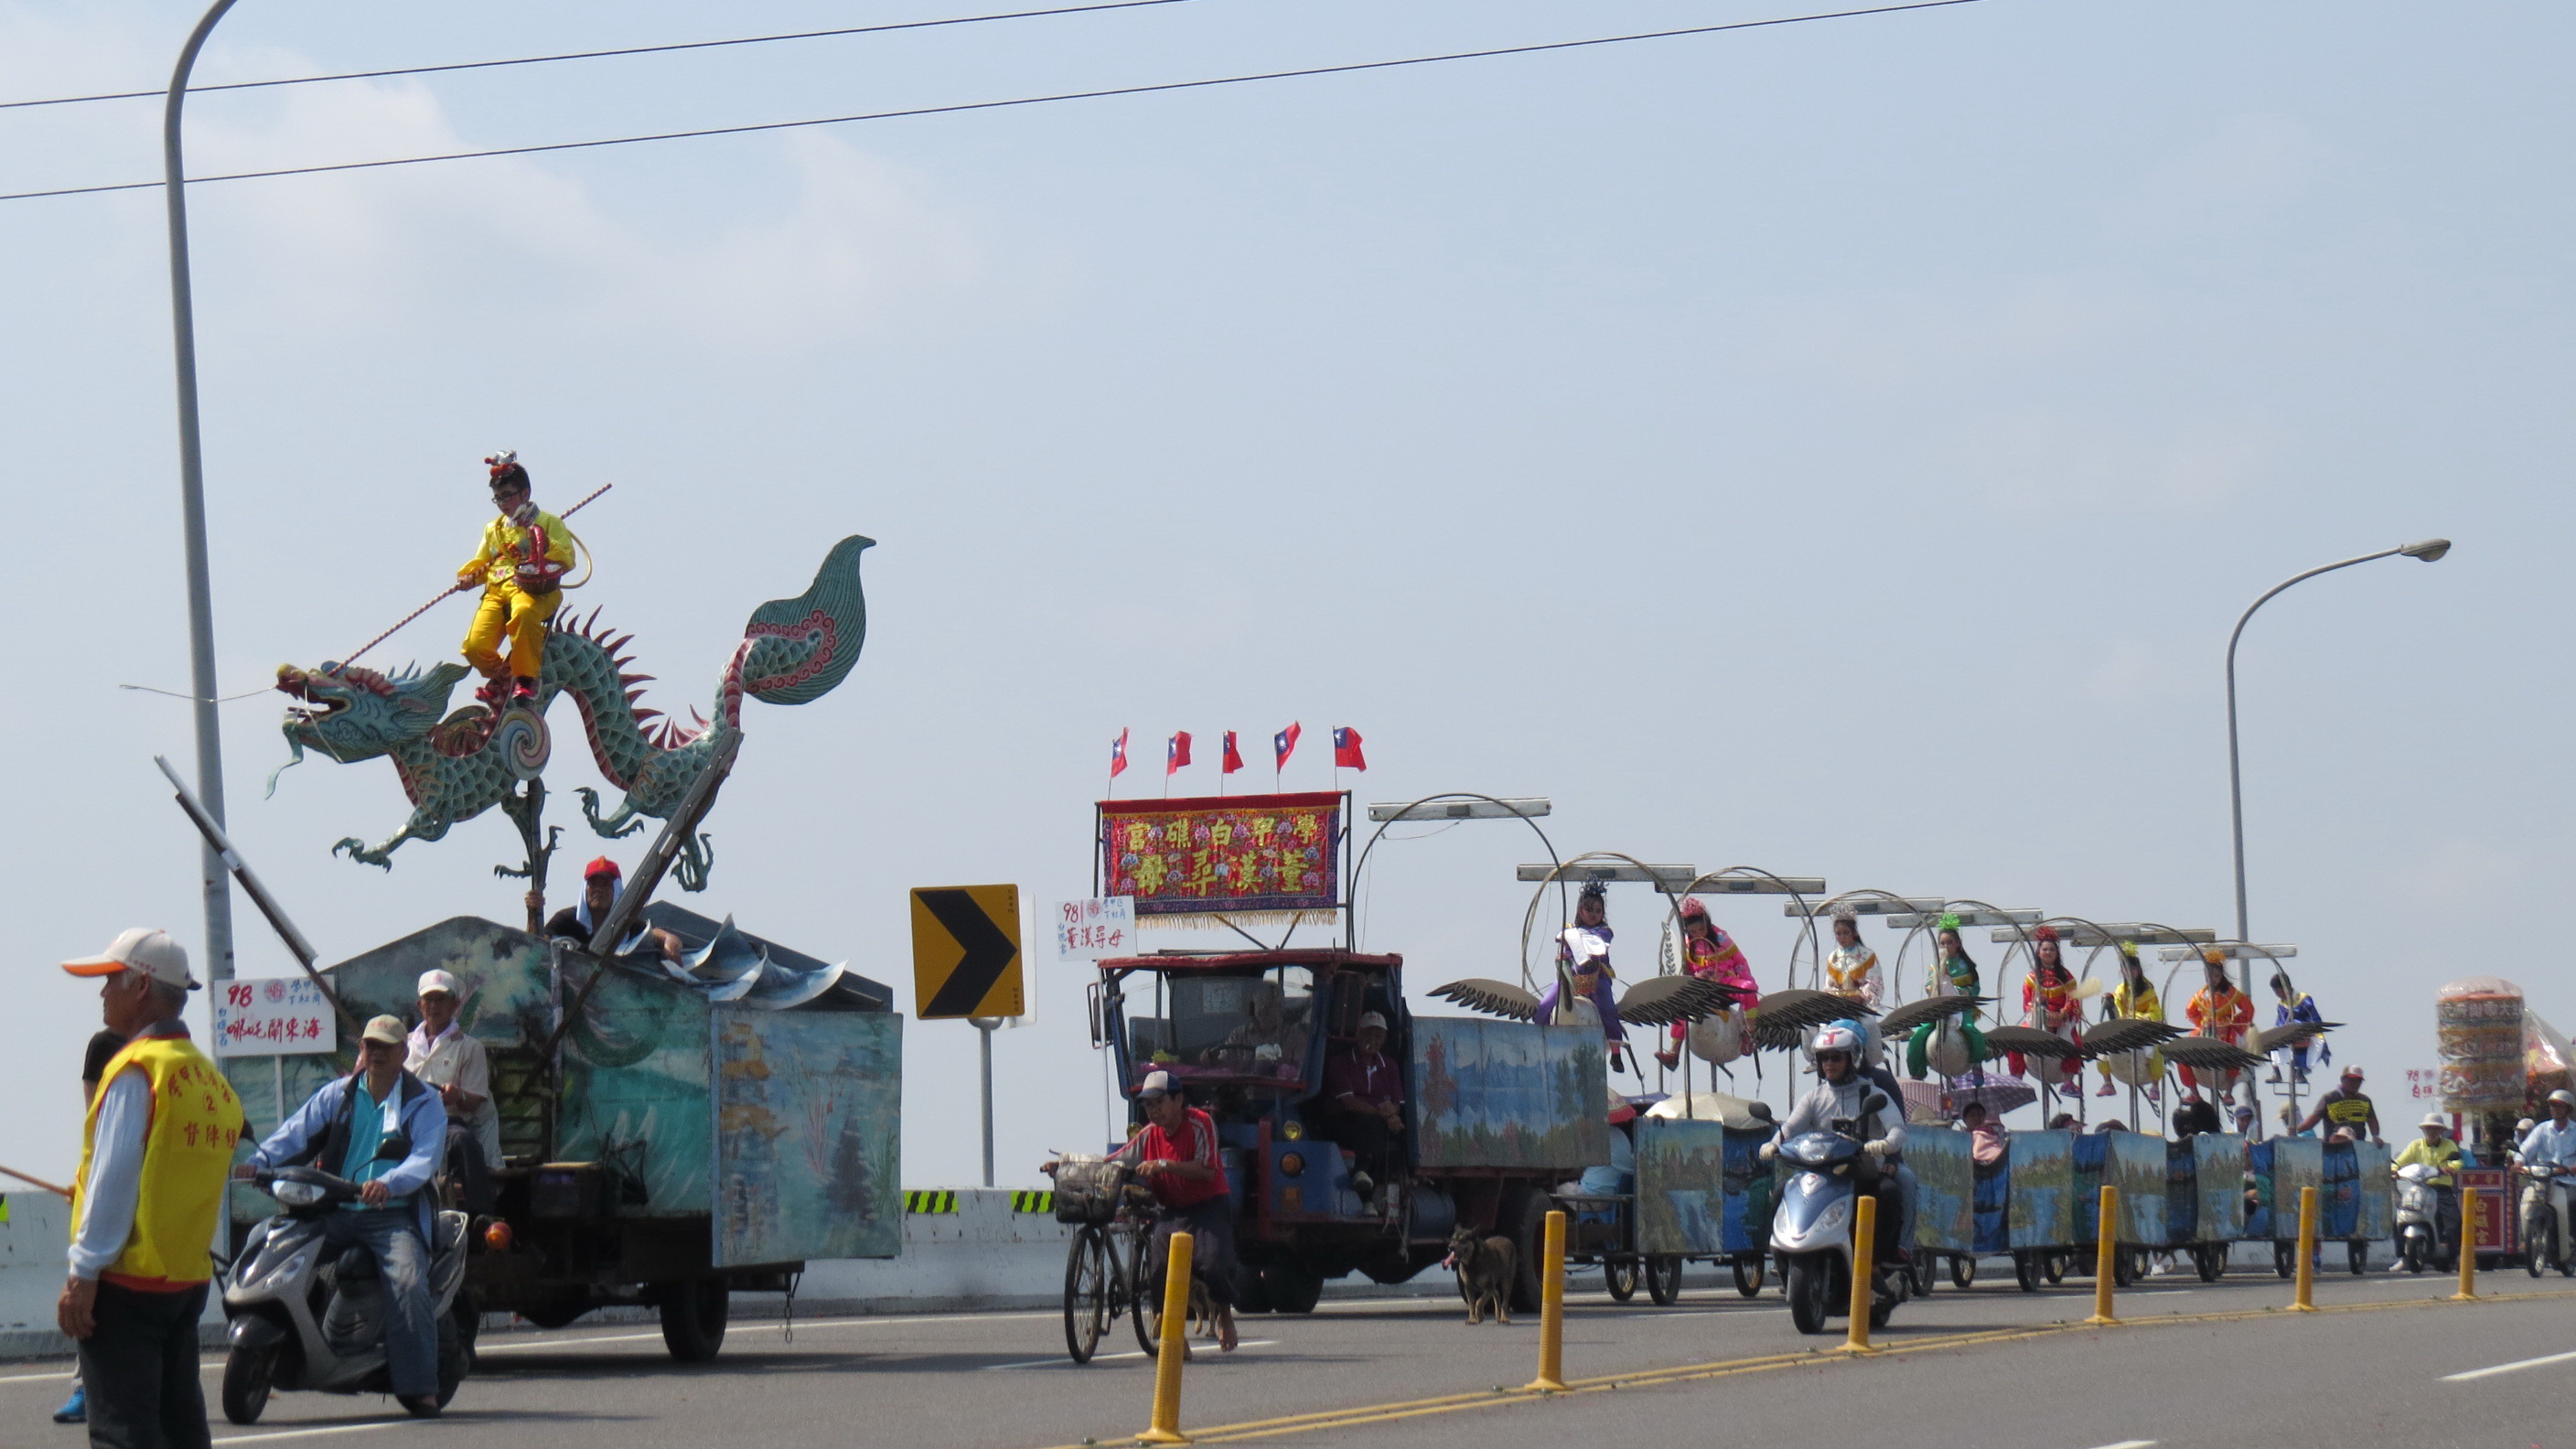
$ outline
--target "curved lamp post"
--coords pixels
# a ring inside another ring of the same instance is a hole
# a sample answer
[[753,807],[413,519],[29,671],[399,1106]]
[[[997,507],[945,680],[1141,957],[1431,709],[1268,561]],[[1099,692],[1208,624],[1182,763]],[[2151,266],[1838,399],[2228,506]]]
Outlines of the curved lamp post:
[[[219,827],[226,817],[211,614],[211,591],[202,474],[182,137],[182,108],[193,66],[210,33],[236,0],[214,0],[188,37],[177,60],[166,94],[163,137],[183,530],[198,798]],[[213,845],[200,844],[208,979],[221,981],[234,975],[229,876]]]
[[2428,562],[2440,560],[2452,547],[2450,540],[2435,538],[2344,560],[2306,571],[2271,588],[2250,604],[2236,622],[2228,643],[2225,664],[2236,921],[2236,939],[2248,940],[2238,715],[2235,664],[2238,645],[2248,621],[2265,603],[2294,585],[2323,574],[2375,560],[2402,555]]

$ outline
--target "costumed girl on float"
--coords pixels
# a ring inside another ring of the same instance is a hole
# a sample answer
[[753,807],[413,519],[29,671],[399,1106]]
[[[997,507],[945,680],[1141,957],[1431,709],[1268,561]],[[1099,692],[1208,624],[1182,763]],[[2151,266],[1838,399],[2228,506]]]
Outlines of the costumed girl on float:
[[[1912,1033],[1907,1046],[1908,1074],[1922,1080],[1936,1066],[1945,1079],[1972,1071],[1993,1054],[1971,1010],[1922,1024]],[[1979,968],[1965,952],[1956,915],[1942,916],[1936,936],[1939,958],[1927,972],[1926,995],[1934,997],[1981,996]]]
[[1598,881],[1584,884],[1575,910],[1575,924],[1560,934],[1556,959],[1557,975],[1540,996],[1535,1018],[1539,1025],[1555,1024],[1562,1004],[1567,1004],[1569,982],[1580,999],[1570,1004],[1566,1014],[1569,1022],[1579,1019],[1583,1006],[1601,1023],[1613,1068],[1623,1067],[1624,1034],[1611,985],[1615,976],[1608,953],[1614,933],[1606,921],[1606,888]]
[[[1877,955],[1860,940],[1857,912],[1848,905],[1835,907],[1831,920],[1836,947],[1826,958],[1824,965],[1825,988],[1829,993],[1877,1011],[1883,995]],[[1864,1014],[1856,1017],[1873,1061],[1879,1058],[1882,1046],[1876,1014]]]
[[[2167,1019],[2156,987],[2147,979],[2134,942],[2122,941],[2117,945],[2121,956],[2121,980],[2106,997],[2101,1014],[2102,1020],[2139,1019],[2162,1023]],[[2144,1077],[2144,1089],[2150,1102],[2159,1101],[2163,1061],[2161,1053],[2135,1052],[2126,1054],[2129,1073]],[[2102,1077],[2096,1096],[2115,1096],[2112,1060],[2105,1058],[2096,1062]]]
[[[2323,1017],[2311,995],[2296,991],[2286,973],[2276,969],[2270,979],[2270,987],[2276,998],[2276,1028],[2298,1023],[2323,1023]],[[2268,1081],[2272,1084],[2282,1084],[2281,1063],[2285,1054],[2289,1060],[2294,1084],[2303,1088],[2309,1081],[2310,1044],[2303,1041],[2274,1054]],[[2333,1060],[2331,1045],[2319,1037],[2316,1041],[2319,1065],[2330,1065]]]
[[[1737,1003],[1750,1003],[1758,998],[1758,989],[1743,950],[1720,928],[1715,927],[1702,900],[1687,896],[1677,909],[1682,931],[1682,967],[1689,975],[1714,981],[1734,993]],[[1717,1035],[1735,1032],[1736,1051],[1725,1054],[1726,1061],[1740,1054],[1741,1034],[1746,1018],[1742,1005],[1734,1005],[1703,1023]],[[1669,1029],[1669,1045],[1655,1055],[1667,1071],[1679,1065],[1681,1046],[1694,1027],[1676,1021]]]
[[[2255,1016],[2252,1000],[2228,977],[2228,952],[2214,948],[2204,951],[2205,986],[2189,1000],[2185,1012],[2197,1035],[2214,1038],[2242,1048]],[[2236,1071],[2217,1072],[2213,1086],[2220,1096],[2232,1094],[2236,1084]],[[2199,1084],[2196,1072],[2186,1064],[2177,1068],[2180,1081],[2187,1092],[2196,1092]]]
[[[495,711],[519,703],[534,704],[548,625],[562,603],[562,576],[573,562],[575,539],[560,517],[537,508],[531,499],[529,474],[509,449],[485,459],[493,501],[499,516],[487,523],[479,552],[458,571],[457,588],[460,593],[481,586],[483,595],[461,649],[465,658],[486,680],[476,697]],[[499,649],[505,638],[510,647],[506,662]]]
[[[2073,975],[2063,963],[2059,933],[2052,926],[2040,925],[2031,932],[2035,965],[2022,984],[2023,1016],[2021,1025],[2039,1028],[2081,1047],[2082,1005]],[[2072,1056],[2042,1067],[2060,1074],[2059,1090],[2080,1094],[2081,1059]],[[2008,1064],[2014,1076],[2025,1076],[2027,1063],[2023,1053],[2008,1053]]]

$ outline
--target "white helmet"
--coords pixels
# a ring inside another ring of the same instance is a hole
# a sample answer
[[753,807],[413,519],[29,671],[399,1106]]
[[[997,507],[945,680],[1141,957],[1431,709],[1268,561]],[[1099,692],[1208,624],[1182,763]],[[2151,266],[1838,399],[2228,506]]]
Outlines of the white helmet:
[[1858,1065],[1863,1042],[1858,1033],[1846,1026],[1837,1023],[1825,1026],[1817,1032],[1808,1045],[1808,1055],[1812,1061],[1819,1054],[1829,1052],[1842,1052]]
[[2563,1103],[2576,1108],[2576,1092],[2572,1092],[2566,1089],[2559,1089],[2551,1092],[2546,1100],[2552,1103]]

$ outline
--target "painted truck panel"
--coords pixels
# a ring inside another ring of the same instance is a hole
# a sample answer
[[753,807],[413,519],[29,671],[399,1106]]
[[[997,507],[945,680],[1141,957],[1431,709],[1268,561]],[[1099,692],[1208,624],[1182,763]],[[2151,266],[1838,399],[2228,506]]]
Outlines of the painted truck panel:
[[1550,1027],[1487,1018],[1413,1017],[1410,1086],[1417,1116],[1416,1161],[1419,1168],[1522,1168],[1565,1171],[1609,1163],[1605,1049],[1598,1028]]
[[713,1179],[721,1209],[715,1217],[714,1262],[721,1267],[803,1260],[893,1256],[900,1250],[903,1204],[900,1182],[901,1017],[883,1013],[786,1013],[718,1006],[711,1013]]
[[1956,1253],[1973,1252],[1973,1212],[1974,1178],[1970,1133],[1939,1127],[1910,1127],[1905,1136],[1905,1160],[1918,1179],[1915,1246]]
[[2079,1240],[2075,1222],[2074,1133],[2058,1130],[2017,1132],[2009,1139],[2007,1153],[2010,1183],[2006,1207],[2008,1247],[2015,1250],[2067,1248]]

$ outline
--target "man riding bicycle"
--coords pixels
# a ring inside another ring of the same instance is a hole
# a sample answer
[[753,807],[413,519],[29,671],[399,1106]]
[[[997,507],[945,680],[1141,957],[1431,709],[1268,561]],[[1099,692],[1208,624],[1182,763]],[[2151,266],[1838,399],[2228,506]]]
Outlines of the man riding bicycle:
[[2526,1220],[2544,1204],[2556,1211],[2558,1251],[2563,1258],[2576,1252],[2576,1236],[2570,1236],[2570,1191],[2576,1184],[2576,1093],[2561,1089],[2552,1092],[2547,1100],[2549,1120],[2536,1124],[2523,1138],[2518,1151],[2525,1170],[2533,1175],[2523,1199]]
[[1215,1314],[1220,1352],[1232,1352],[1239,1342],[1233,1311],[1235,1263],[1232,1199],[1212,1116],[1189,1106],[1167,1071],[1148,1073],[1137,1097],[1149,1121],[1111,1160],[1135,1163],[1139,1179],[1155,1194],[1157,1207],[1148,1260],[1148,1304],[1161,1304],[1170,1237],[1176,1232],[1188,1232],[1193,1240],[1193,1277],[1202,1281]]

